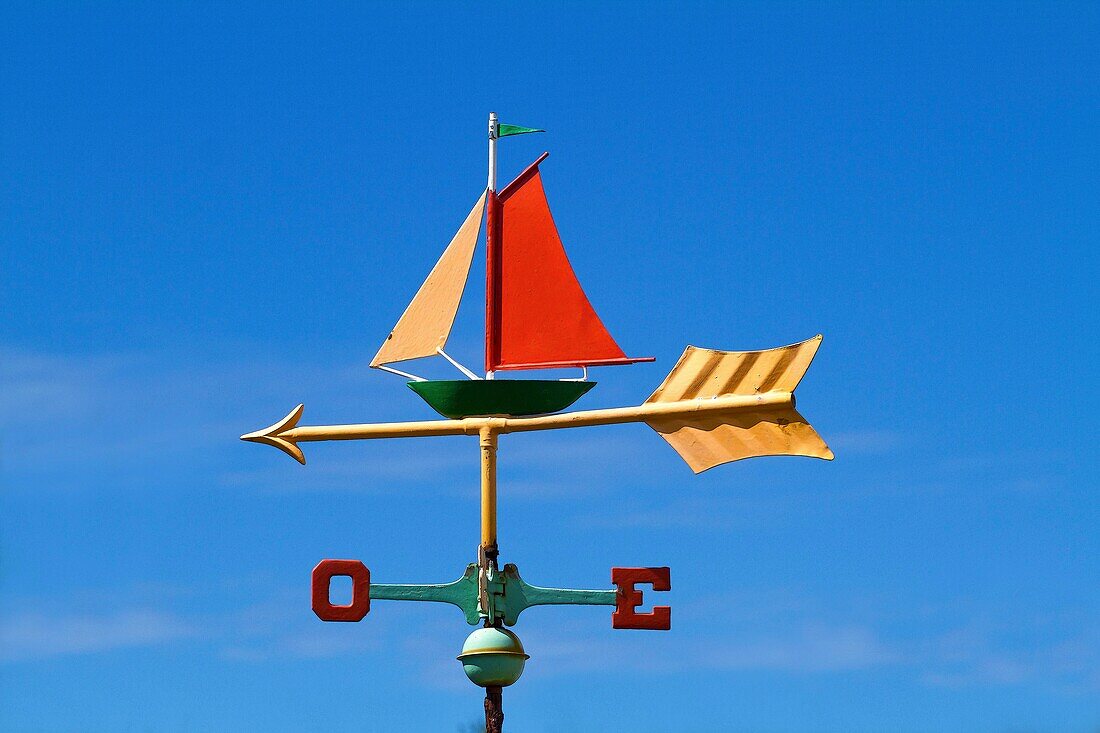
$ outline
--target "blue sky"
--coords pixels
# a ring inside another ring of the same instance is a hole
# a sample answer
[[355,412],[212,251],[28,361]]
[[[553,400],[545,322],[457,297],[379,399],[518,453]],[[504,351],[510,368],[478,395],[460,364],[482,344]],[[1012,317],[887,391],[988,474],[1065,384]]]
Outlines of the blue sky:
[[[502,553],[534,584],[608,588],[610,566],[671,565],[672,632],[614,632],[604,608],[532,609],[516,628],[532,656],[522,682],[505,692],[508,731],[1095,731],[1100,724],[1100,554],[1096,445],[1099,13],[1089,4],[681,5],[304,5],[25,4],[0,12],[0,728],[6,731],[149,731],[472,730],[482,702],[453,659],[469,629],[451,607],[378,602],[362,624],[322,624],[309,612],[309,571],[321,557],[362,558],[378,582],[443,582],[459,576],[477,545],[477,458],[471,439],[309,445],[304,469],[276,451],[236,440],[305,402],[307,423],[429,418],[429,410],[396,378],[367,369],[370,358],[477,195],[484,180],[484,116],[551,131],[502,142],[502,179],[549,149],[543,177],[564,242],[592,301],[627,353],[656,355],[657,363],[601,371],[584,407],[635,404],[652,391],[687,343],[722,349],[770,348],[824,332],[824,346],[799,391],[799,407],[836,451],[837,460],[772,459],[735,463],[695,477],[658,437],[639,425],[502,439],[500,516]],[[449,351],[477,365],[482,284],[474,277]]]

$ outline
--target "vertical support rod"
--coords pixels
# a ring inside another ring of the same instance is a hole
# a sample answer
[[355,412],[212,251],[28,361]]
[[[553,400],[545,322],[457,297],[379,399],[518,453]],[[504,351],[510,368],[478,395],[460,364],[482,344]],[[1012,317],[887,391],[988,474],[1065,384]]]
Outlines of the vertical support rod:
[[490,427],[482,427],[479,432],[481,459],[481,546],[487,553],[491,552],[494,557],[497,543],[497,459],[498,433]]
[[484,703],[486,723],[486,733],[502,733],[502,726],[504,718],[504,714],[502,708],[502,688],[498,686],[486,687],[486,698]]

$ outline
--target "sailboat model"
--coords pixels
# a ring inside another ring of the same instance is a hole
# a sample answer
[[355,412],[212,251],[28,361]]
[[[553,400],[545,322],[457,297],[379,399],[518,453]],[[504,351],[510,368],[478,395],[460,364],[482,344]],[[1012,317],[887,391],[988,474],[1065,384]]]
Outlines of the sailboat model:
[[[499,192],[496,187],[496,146],[498,138],[537,130],[499,124],[495,114],[489,114],[489,183],[370,364],[410,379],[408,385],[441,415],[456,419],[478,416],[523,416],[552,413],[567,408],[596,385],[587,379],[587,368],[653,361],[653,357],[628,357],[611,336],[587,298],[569,262],[552,217],[538,167],[549,156],[546,152]],[[444,351],[468,279],[483,217],[486,222],[486,299],[484,376],[479,376],[453,359]],[[460,380],[427,380],[391,367],[398,362],[438,355],[448,360],[468,378]],[[495,379],[497,371],[572,368],[584,369],[582,379]]]

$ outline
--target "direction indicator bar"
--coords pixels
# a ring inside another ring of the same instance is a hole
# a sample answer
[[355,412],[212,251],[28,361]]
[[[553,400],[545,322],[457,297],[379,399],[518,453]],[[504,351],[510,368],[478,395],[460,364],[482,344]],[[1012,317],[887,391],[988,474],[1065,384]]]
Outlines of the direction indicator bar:
[[310,426],[299,426],[304,406],[300,404],[283,419],[265,429],[243,435],[240,439],[275,446],[304,465],[305,457],[299,442],[466,435],[482,437],[482,447],[495,453],[495,438],[499,434],[644,422],[660,434],[696,473],[729,461],[765,455],[798,455],[832,460],[832,452],[808,422],[795,409],[794,390],[818,350],[820,335],[797,344],[763,351],[729,352],[688,347],[663,383],[642,405],[561,413],[535,417],[471,417],[449,420]]
[[[612,619],[614,629],[647,629],[666,630],[670,628],[670,608],[657,605],[649,614],[635,610],[642,602],[642,593],[635,584],[650,583],[655,591],[667,591],[671,589],[669,568],[612,568],[611,576],[614,590],[565,589],[534,586],[523,580],[515,564],[506,564],[500,573],[491,568],[484,597],[479,586],[480,569],[476,563],[468,565],[462,577],[453,582],[444,584],[379,584],[370,582],[370,572],[361,561],[327,559],[320,562],[312,572],[313,611],[323,621],[353,622],[362,620],[369,612],[372,600],[388,600],[448,603],[459,608],[470,626],[481,623],[515,625],[521,613],[528,608],[540,605],[599,605],[616,607]],[[351,577],[353,582],[352,601],[346,605],[332,604],[329,598],[331,579],[338,576]]]
[[297,443],[308,442],[413,437],[479,435],[484,428],[498,434],[640,422],[655,418],[721,417],[727,414],[742,411],[757,411],[769,407],[794,408],[794,395],[788,392],[769,392],[764,394],[748,396],[737,395],[706,400],[691,400],[663,403],[647,403],[640,406],[579,411],[538,417],[522,418],[475,417],[454,420],[309,426],[297,426],[305,407],[301,403],[282,420],[268,428],[241,436],[241,440],[274,445],[304,464],[305,458]]

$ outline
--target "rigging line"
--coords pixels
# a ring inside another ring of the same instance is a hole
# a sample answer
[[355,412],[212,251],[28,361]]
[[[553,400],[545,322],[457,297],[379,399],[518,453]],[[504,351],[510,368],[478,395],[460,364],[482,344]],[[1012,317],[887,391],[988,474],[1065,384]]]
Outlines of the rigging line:
[[418,382],[429,381],[425,378],[384,365],[379,365],[375,368]]
[[482,378],[478,376],[450,356],[441,348],[437,348],[437,353],[441,355],[455,367],[471,380],[481,380]]

